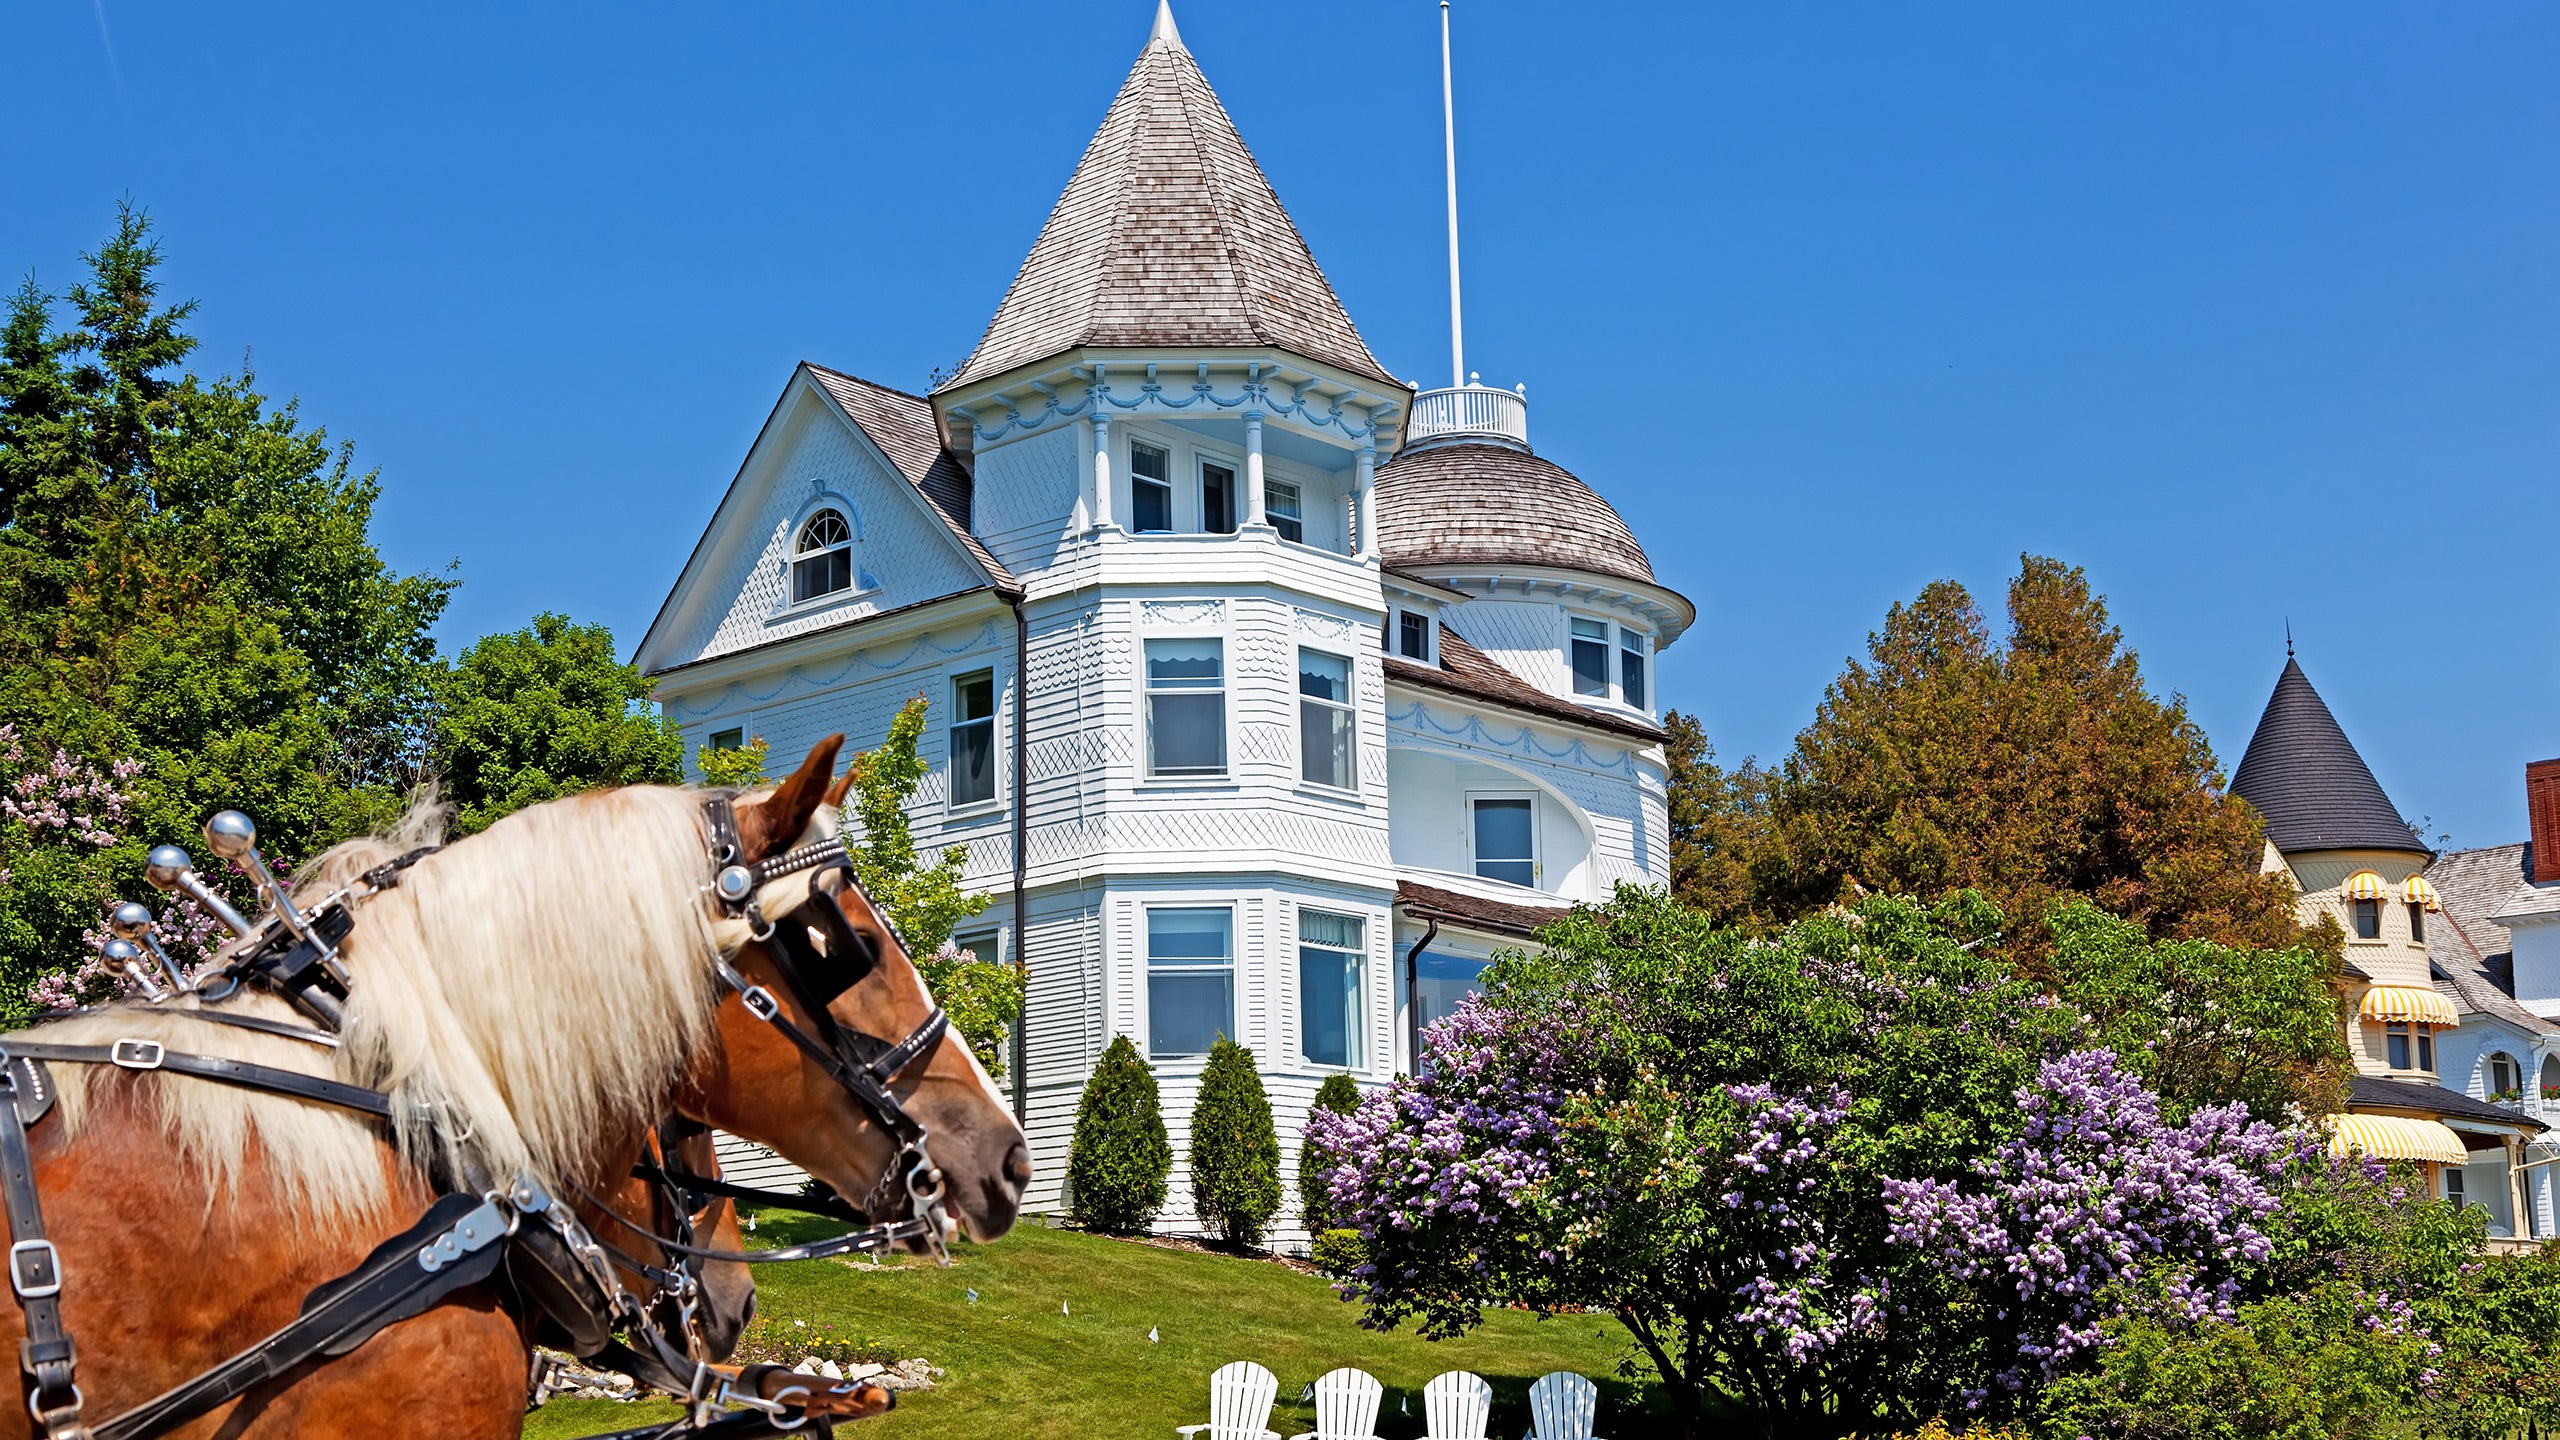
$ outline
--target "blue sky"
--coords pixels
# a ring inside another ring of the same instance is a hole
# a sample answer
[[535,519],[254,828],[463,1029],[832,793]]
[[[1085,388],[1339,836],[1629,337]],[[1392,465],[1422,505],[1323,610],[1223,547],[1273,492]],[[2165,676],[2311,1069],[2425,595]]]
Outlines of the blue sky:
[[[1590,480],[1624,512],[1701,622],[1662,664],[1666,699],[1704,716],[1724,756],[1779,755],[1889,603],[1947,575],[1996,606],[2021,550],[2085,565],[2159,688],[2179,690],[2232,766],[2280,669],[2288,616],[2305,665],[2400,807],[2468,846],[2522,838],[2521,765],[2560,749],[2560,144],[2560,9],[2546,5],[1608,6],[1461,0],[1457,42],[1470,363],[1495,384],[1527,383],[1539,450]],[[912,390],[967,353],[1146,35],[1154,1],[957,5],[257,7],[1,2],[13,116],[0,147],[0,269],[60,288],[128,193],[153,211],[213,366],[253,353],[261,381],[382,469],[384,548],[404,568],[461,566],[449,642],[562,609],[637,639],[796,360],[808,358]],[[1350,11],[1178,5],[1181,29],[1374,348],[1397,373],[1446,384],[1435,5],[1372,0]]]

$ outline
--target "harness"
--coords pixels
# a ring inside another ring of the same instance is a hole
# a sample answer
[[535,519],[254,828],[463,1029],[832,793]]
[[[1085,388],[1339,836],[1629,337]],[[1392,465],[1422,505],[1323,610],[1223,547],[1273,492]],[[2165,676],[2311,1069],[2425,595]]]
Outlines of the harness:
[[[834,1422],[816,1406],[854,1389],[766,1366],[747,1366],[734,1382],[700,1358],[700,1266],[707,1261],[771,1263],[921,1244],[947,1264],[951,1222],[924,1125],[903,1108],[894,1083],[945,1036],[949,1019],[938,1007],[906,1038],[891,1044],[840,1024],[826,1007],[880,964],[878,945],[846,921],[834,898],[853,882],[849,856],[834,838],[744,864],[732,792],[715,792],[702,804],[715,905],[765,945],[806,1025],[715,947],[713,969],[754,1017],[776,1028],[860,1103],[898,1147],[860,1206],[738,1186],[669,1166],[662,1135],[653,1135],[634,1173],[673,1200],[672,1236],[657,1235],[571,1179],[597,1211],[677,1260],[656,1266],[600,1241],[533,1177],[452,1184],[409,1229],[384,1241],[354,1270],[313,1290],[295,1319],[213,1368],[108,1421],[84,1422],[74,1343],[61,1321],[62,1263],[45,1225],[27,1133],[55,1101],[46,1063],[101,1064],[137,1071],[165,1071],[348,1110],[382,1123],[396,1114],[392,1095],[330,1079],[131,1038],[97,1046],[0,1039],[0,1206],[8,1225],[7,1279],[25,1320],[20,1359],[29,1411],[44,1440],[149,1440],[314,1359],[348,1353],[382,1330],[477,1284],[500,1283],[580,1359],[617,1369],[688,1402],[687,1422],[620,1434],[727,1436],[801,1427],[831,1435]],[[223,964],[186,990],[151,995],[151,1004],[192,993],[190,1017],[335,1048],[351,981],[337,955],[363,901],[399,884],[405,871],[439,847],[424,847],[374,869],[306,914],[291,907],[250,848],[247,856],[273,907]],[[861,1227],[835,1238],[772,1251],[724,1251],[694,1245],[693,1217],[716,1196],[814,1209]],[[251,983],[276,991],[318,1028],[208,1009]],[[807,890],[776,924],[758,898],[776,882],[806,871]],[[165,846],[152,865],[193,880],[184,853]],[[617,1265],[656,1287],[645,1301],[619,1283]],[[685,1344],[670,1341],[660,1317],[671,1317]],[[902,1200],[897,1219],[871,1220]]]

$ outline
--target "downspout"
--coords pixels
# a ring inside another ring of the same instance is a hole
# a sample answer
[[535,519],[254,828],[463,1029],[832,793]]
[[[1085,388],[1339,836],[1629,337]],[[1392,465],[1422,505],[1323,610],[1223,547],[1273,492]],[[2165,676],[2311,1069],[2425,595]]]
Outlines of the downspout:
[[1029,716],[1027,688],[1027,622],[1019,595],[1008,598],[1016,628],[1015,663],[1015,714],[1012,727],[1012,901],[1014,940],[1014,959],[1024,987],[1022,1011],[1015,1024],[1013,1038],[1014,1108],[1017,1124],[1027,1126],[1027,1036],[1029,1012],[1029,980],[1027,960],[1028,927],[1024,901],[1027,884],[1027,724]]
[[1408,1041],[1409,1075],[1419,1077],[1419,1042],[1421,1029],[1418,989],[1418,957],[1439,932],[1439,921],[1426,915],[1424,933],[1407,951],[1405,962],[1408,1021]]

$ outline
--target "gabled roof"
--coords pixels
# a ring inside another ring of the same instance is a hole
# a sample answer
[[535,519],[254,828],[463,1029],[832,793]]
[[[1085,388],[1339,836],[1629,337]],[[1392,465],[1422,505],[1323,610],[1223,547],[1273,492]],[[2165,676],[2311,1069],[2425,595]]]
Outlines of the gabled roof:
[[1000,590],[1019,593],[1020,584],[970,530],[974,480],[944,443],[928,400],[804,361],[819,384],[913,484],[945,525]]
[[1155,33],[1143,50],[971,357],[944,391],[1081,347],[1219,346],[1276,348],[1391,385],[1401,385],[1373,357],[1193,58],[1161,11]]
[[1447,626],[1438,629],[1441,664],[1435,667],[1394,654],[1384,656],[1387,679],[1409,682],[1551,719],[1602,730],[1648,743],[1658,743],[1665,738],[1662,729],[1641,719],[1585,706],[1541,690],[1486,655]]
[[2352,849],[2390,850],[2422,855],[2430,853],[2415,837],[2296,662],[2290,656],[2230,785],[2230,792],[2248,801],[2265,818],[2267,839],[2282,853]]
[[2485,1014],[2533,1034],[2560,1034],[2560,1023],[2534,1015],[2515,1001],[2512,954],[2508,929],[2491,921],[2525,885],[2530,872],[2529,843],[2445,852],[2424,871],[2443,910],[2429,925],[2428,939],[2431,965],[2450,983],[2464,1010]]

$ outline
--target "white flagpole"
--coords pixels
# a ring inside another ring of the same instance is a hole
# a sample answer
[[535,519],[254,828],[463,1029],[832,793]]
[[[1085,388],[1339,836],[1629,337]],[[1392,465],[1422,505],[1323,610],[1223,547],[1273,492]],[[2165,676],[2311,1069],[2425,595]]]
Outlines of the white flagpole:
[[1464,360],[1460,282],[1458,218],[1449,29],[1449,0],[1441,0],[1443,55],[1444,142],[1446,163],[1450,304],[1453,386],[1463,387],[1467,382]]

